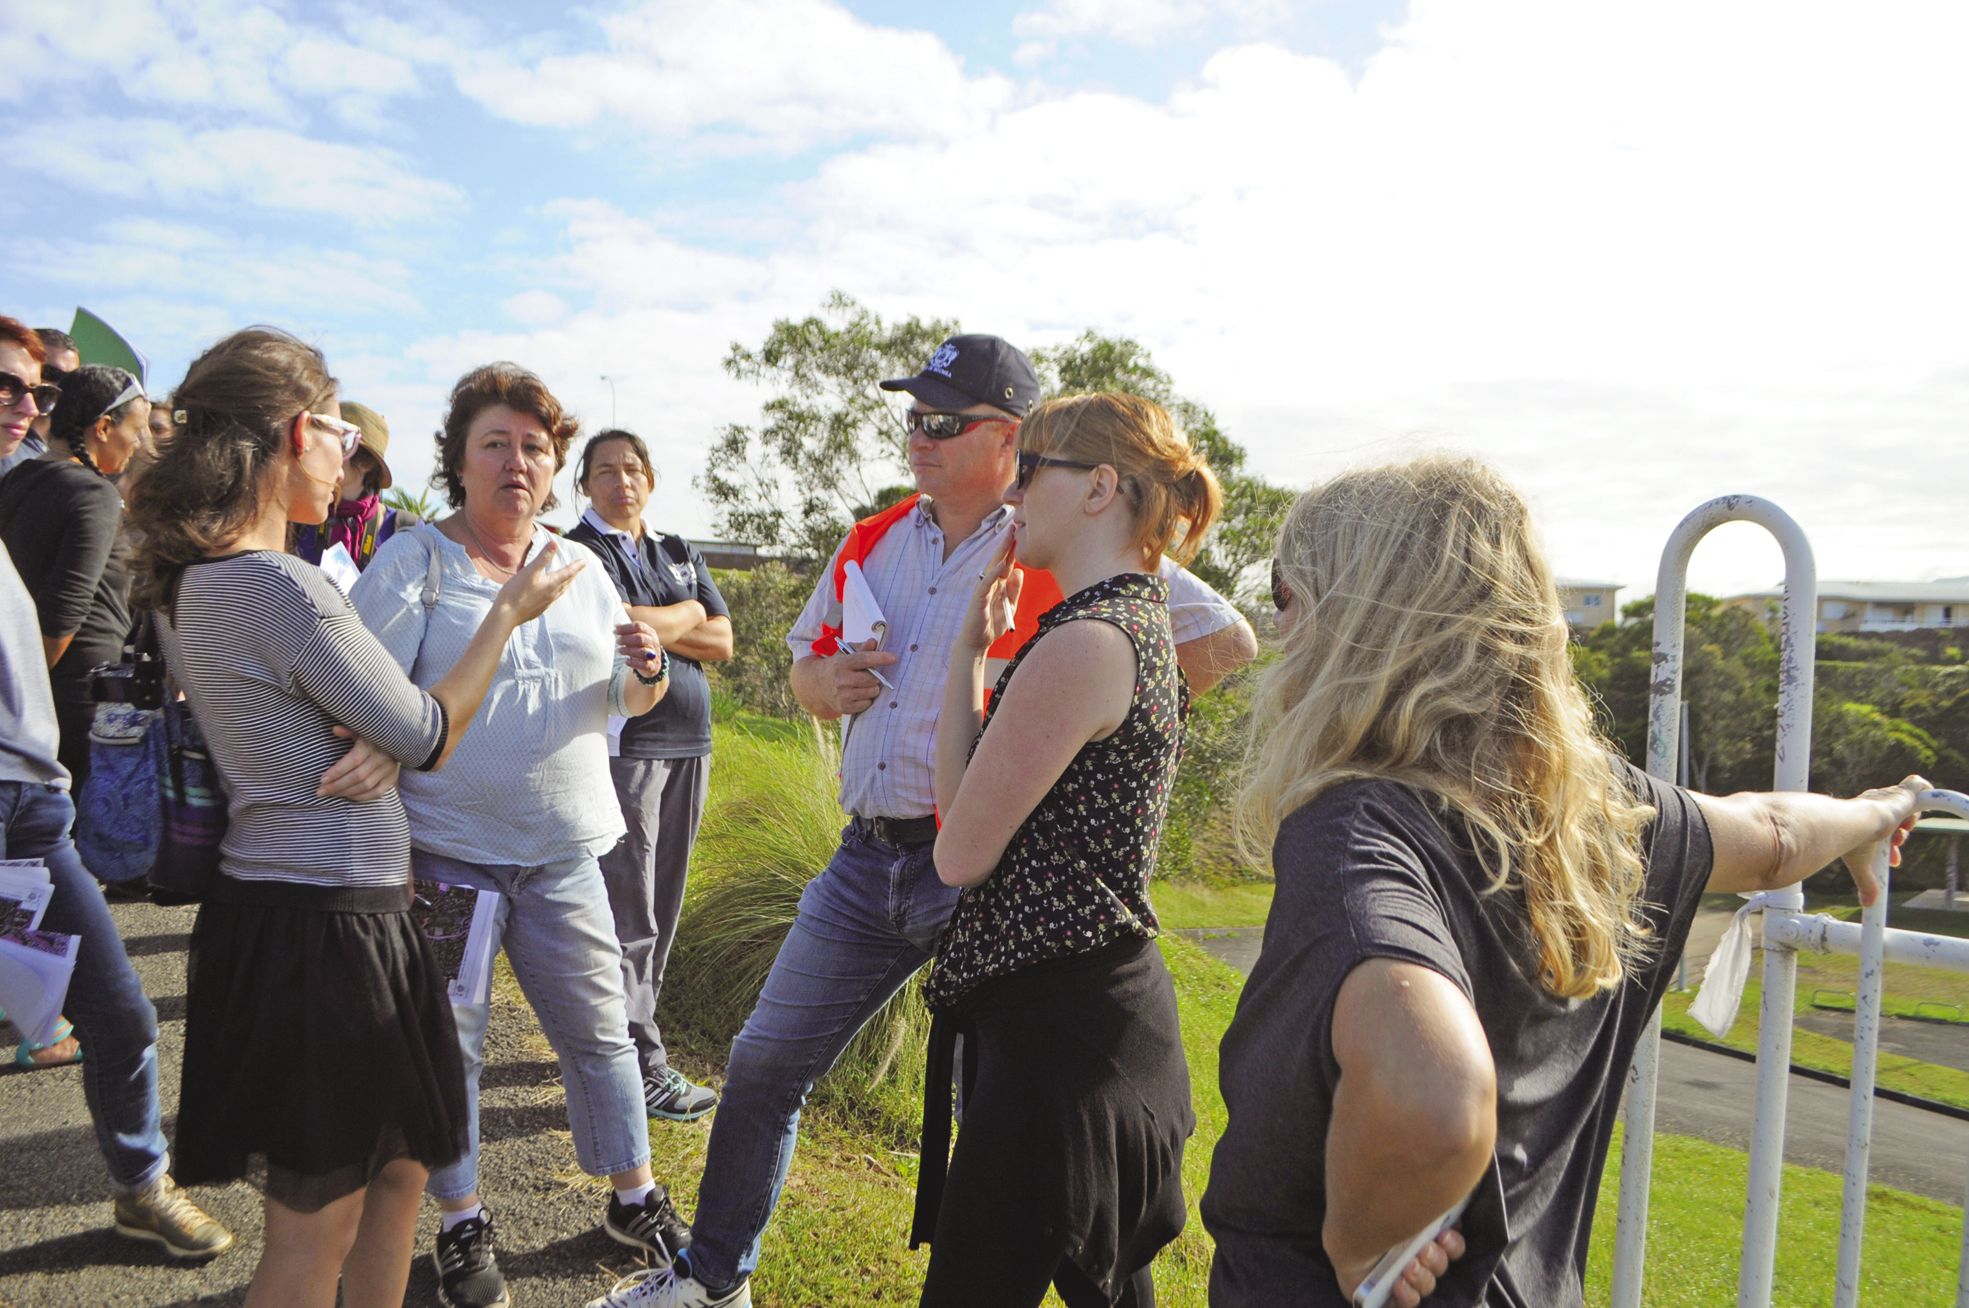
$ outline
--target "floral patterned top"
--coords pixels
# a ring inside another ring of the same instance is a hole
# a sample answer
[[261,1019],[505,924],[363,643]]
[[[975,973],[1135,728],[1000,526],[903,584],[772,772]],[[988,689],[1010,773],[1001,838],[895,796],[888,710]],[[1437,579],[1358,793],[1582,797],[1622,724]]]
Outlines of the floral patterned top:
[[1167,803],[1181,750],[1190,694],[1176,660],[1167,607],[1168,584],[1158,577],[1126,572],[1076,592],[1040,618],[1038,631],[1001,674],[978,736],[982,739],[1010,679],[1030,650],[1066,621],[1106,620],[1129,635],[1137,656],[1134,699],[1119,728],[1103,740],[1086,742],[1012,837],[993,876],[961,894],[923,993],[931,1008],[945,1008],[985,981],[1058,957],[1095,950],[1130,937],[1154,938],[1160,929],[1146,890],[1156,858]]

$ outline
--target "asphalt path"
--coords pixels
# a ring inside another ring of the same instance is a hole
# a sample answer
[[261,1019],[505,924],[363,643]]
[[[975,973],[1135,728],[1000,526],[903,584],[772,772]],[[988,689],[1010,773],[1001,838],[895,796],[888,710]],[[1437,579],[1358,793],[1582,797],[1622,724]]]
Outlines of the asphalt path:
[[[0,1306],[241,1304],[262,1246],[260,1191],[247,1182],[195,1189],[192,1197],[237,1233],[235,1248],[206,1264],[175,1264],[154,1247],[114,1235],[107,1177],[84,1104],[80,1068],[12,1071],[13,1028],[0,1029],[0,1159]],[[482,1093],[482,1190],[499,1224],[501,1262],[518,1308],[584,1304],[634,1265],[631,1255],[599,1231],[606,1185],[580,1175],[569,1135],[558,1067],[524,1004],[496,992]],[[118,904],[111,910],[160,1017],[159,1076],[169,1138],[182,1056],[186,946],[194,909]],[[436,1282],[428,1256],[436,1226],[435,1207],[425,1203],[407,1304],[436,1305]],[[703,1124],[653,1126],[653,1146],[662,1151],[660,1132],[709,1129]]]

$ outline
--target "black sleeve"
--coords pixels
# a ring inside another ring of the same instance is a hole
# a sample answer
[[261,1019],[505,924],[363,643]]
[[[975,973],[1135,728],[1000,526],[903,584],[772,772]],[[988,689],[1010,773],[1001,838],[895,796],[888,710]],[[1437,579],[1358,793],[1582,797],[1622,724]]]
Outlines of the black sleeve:
[[1673,964],[1683,951],[1713,867],[1713,846],[1705,817],[1688,791],[1656,779],[1620,758],[1614,766],[1637,800],[1655,808],[1655,815],[1642,835],[1646,881],[1639,912],[1662,945],[1652,962],[1651,979],[1657,995],[1673,972]]
[[1338,990],[1353,969],[1371,958],[1386,958],[1426,967],[1446,977],[1474,1001],[1472,983],[1452,933],[1445,906],[1429,875],[1425,849],[1431,837],[1426,811],[1394,783],[1368,782],[1339,786],[1293,814],[1282,825],[1272,853],[1278,888],[1265,942],[1270,950],[1274,922],[1291,932],[1299,1001],[1318,1038],[1315,1046],[1331,1061],[1331,1021]]

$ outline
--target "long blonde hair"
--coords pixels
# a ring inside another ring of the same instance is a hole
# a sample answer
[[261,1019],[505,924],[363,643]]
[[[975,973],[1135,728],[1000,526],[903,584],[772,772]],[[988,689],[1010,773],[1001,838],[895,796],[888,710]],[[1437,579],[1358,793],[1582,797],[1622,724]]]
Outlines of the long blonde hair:
[[1588,997],[1617,984],[1652,943],[1633,911],[1645,882],[1639,835],[1654,810],[1633,801],[1614,769],[1611,747],[1597,732],[1569,665],[1567,627],[1524,500],[1499,474],[1473,459],[1433,456],[1343,474],[1298,498],[1281,530],[1277,567],[1298,611],[1283,650],[1257,689],[1236,830],[1246,856],[1266,859],[1284,818],[1345,780],[1382,777],[1430,794],[1461,819],[1494,891],[1515,888],[1522,896],[1536,944],[1541,985],[1557,997]]

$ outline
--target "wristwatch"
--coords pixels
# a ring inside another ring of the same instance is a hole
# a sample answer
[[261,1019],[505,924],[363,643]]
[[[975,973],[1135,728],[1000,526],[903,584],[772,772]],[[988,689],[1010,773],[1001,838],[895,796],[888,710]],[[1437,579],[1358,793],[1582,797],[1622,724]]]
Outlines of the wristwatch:
[[659,659],[656,672],[652,675],[648,675],[631,665],[631,671],[640,683],[647,686],[657,685],[667,679],[669,672],[669,663],[667,651],[659,648],[658,653]]

